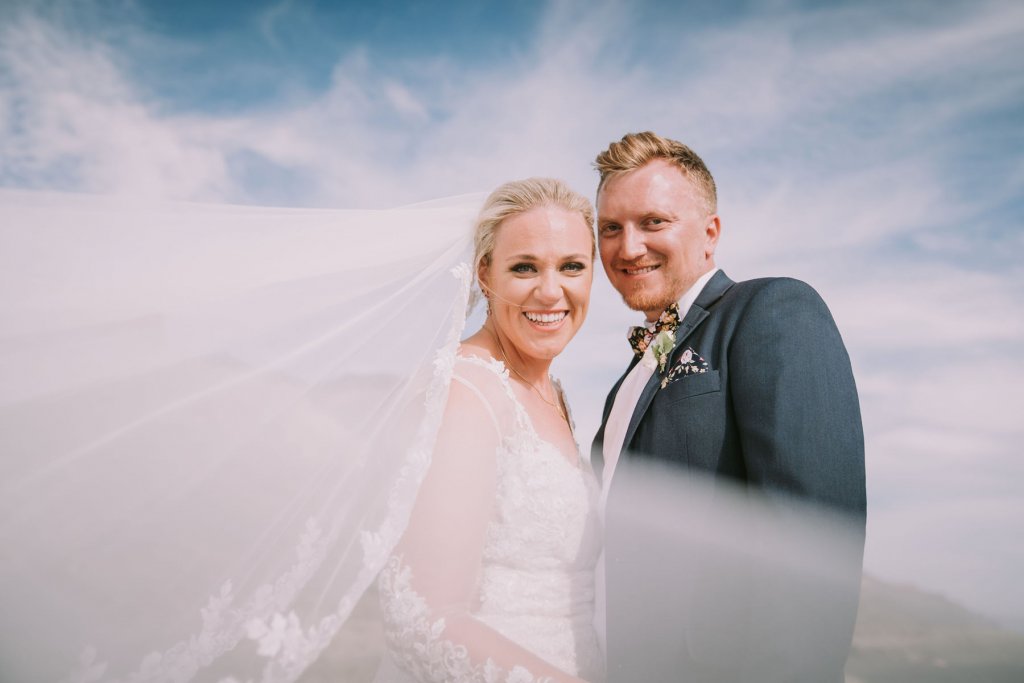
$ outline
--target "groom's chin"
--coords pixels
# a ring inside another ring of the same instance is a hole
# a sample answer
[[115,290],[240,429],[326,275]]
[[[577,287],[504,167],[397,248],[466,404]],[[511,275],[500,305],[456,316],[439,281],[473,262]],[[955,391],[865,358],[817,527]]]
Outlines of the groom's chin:
[[655,310],[660,311],[676,301],[675,299],[667,298],[663,295],[657,295],[653,293],[642,290],[629,293],[624,293],[620,292],[622,299],[626,306],[635,311],[646,313],[646,312]]

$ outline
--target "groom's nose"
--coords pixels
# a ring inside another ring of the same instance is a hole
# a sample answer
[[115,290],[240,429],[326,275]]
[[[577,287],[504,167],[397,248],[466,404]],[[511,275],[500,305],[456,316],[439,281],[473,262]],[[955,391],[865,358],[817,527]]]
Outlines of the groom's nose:
[[635,227],[631,226],[624,226],[622,230],[618,257],[623,260],[634,260],[642,256],[646,253],[646,246],[643,233]]

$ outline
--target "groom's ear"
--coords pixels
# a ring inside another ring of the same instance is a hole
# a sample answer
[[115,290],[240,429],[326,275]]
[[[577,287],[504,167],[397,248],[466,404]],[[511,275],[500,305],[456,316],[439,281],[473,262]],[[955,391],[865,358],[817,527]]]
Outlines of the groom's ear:
[[705,228],[705,257],[711,259],[714,255],[717,246],[721,231],[721,222],[718,214],[712,214],[707,217]]

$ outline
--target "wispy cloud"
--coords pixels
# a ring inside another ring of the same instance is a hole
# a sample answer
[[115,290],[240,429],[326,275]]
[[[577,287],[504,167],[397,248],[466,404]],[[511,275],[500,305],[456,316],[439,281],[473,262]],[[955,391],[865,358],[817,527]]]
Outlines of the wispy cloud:
[[67,34],[38,19],[26,18],[3,29],[0,35],[0,61],[3,65],[3,77],[0,81],[0,105],[6,125],[0,133],[0,178],[6,184],[121,193],[155,197],[220,198],[230,186],[221,147],[211,147],[204,139],[207,125],[188,119],[161,118],[116,65],[108,47]]

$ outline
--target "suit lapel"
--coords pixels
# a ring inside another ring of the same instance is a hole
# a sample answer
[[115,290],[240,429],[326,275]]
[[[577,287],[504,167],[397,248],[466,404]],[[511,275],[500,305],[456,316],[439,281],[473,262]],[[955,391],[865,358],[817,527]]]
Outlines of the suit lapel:
[[[719,270],[708,282],[689,309],[676,332],[676,342],[670,357],[670,364],[674,362],[683,347],[686,340],[693,332],[709,315],[709,308],[735,283]],[[639,398],[629,423],[623,443],[623,452],[627,451],[639,425],[660,386],[661,376],[656,370],[649,380]],[[605,420],[607,420],[608,409],[606,409]]]

